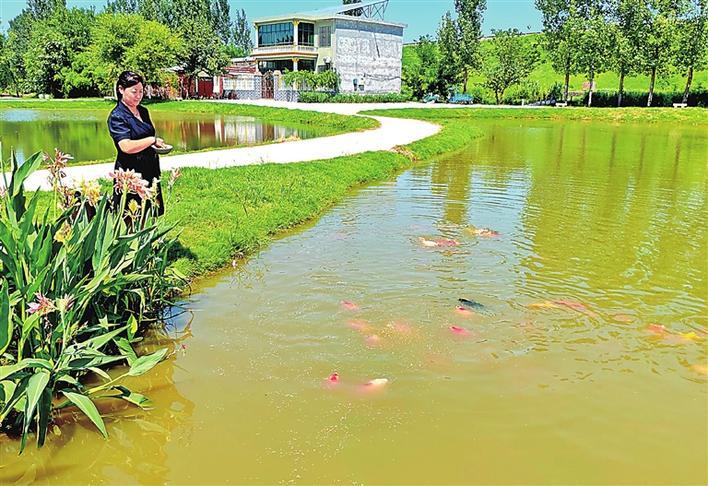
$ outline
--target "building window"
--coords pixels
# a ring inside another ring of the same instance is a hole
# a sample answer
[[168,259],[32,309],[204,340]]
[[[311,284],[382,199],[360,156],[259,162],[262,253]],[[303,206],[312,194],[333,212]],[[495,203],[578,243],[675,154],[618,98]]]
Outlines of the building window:
[[305,23],[301,22],[298,26],[298,44],[305,46],[314,46],[314,24],[310,23]]
[[319,28],[319,47],[331,47],[331,26],[324,26]]
[[290,22],[283,23],[262,25],[258,27],[258,46],[263,47],[281,45],[292,45],[294,42],[294,25]]
[[261,61],[259,64],[259,69],[261,73],[265,73],[269,71],[280,71],[281,73],[287,71],[293,71],[293,60],[274,60],[272,61]]
[[315,71],[315,60],[304,59],[300,59],[298,63],[298,70],[301,71]]

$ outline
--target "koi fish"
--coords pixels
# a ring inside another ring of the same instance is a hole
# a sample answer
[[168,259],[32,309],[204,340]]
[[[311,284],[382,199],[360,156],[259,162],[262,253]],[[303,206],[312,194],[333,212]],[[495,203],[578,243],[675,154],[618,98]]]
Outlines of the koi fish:
[[347,325],[353,329],[363,333],[364,332],[368,332],[371,328],[369,324],[366,321],[362,320],[351,320],[347,322]]
[[550,301],[541,301],[543,302],[538,302],[529,304],[528,307],[532,308],[545,309],[545,308],[552,309],[556,309],[560,307],[560,306]]
[[365,387],[379,388],[384,386],[388,384],[389,380],[386,378],[376,378],[378,379],[373,379],[364,384]]
[[590,317],[597,317],[598,315],[594,312],[589,309],[586,305],[582,303],[577,301],[567,300],[554,300],[553,303],[562,306],[569,308],[578,312],[583,313]]
[[497,237],[501,235],[498,231],[487,228],[476,228],[472,226],[464,229],[469,233],[475,236],[486,237]]
[[462,307],[469,309],[478,313],[489,315],[490,313],[486,306],[476,301],[470,299],[460,298],[458,300]]
[[619,313],[621,314],[616,314],[611,317],[617,322],[626,323],[630,323],[634,321],[634,319],[631,315],[625,314],[623,314]]
[[455,327],[454,325],[449,327],[450,331],[454,334],[462,336],[468,336],[470,335],[470,331],[462,327],[456,326]]
[[382,340],[380,336],[376,334],[371,334],[365,338],[365,343],[369,346],[376,346],[380,344]]
[[657,335],[662,336],[666,335],[668,332],[667,328],[663,325],[653,323],[648,325],[646,330],[650,333]]
[[356,311],[360,309],[359,305],[355,303],[350,301],[344,300],[345,301],[341,301],[341,306],[345,309],[351,311]]
[[335,384],[339,382],[339,375],[337,372],[333,372],[327,379],[327,381],[331,384]]
[[473,315],[473,312],[470,310],[462,306],[456,306],[456,308],[455,309],[458,314],[469,317],[469,316]]
[[455,247],[460,245],[460,242],[454,239],[440,238],[433,240],[422,237],[417,238],[423,247]]

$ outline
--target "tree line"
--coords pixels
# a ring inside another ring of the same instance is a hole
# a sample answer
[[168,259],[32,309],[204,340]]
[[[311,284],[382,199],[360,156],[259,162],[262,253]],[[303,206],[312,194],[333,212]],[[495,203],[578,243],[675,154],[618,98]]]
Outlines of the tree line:
[[141,73],[148,83],[161,86],[176,84],[175,75],[164,68],[181,66],[190,83],[201,71],[213,75],[221,73],[231,57],[246,56],[252,48],[251,31],[244,9],[236,10],[233,18],[227,0],[110,0],[103,10],[98,12],[93,8],[67,8],[64,0],[29,0],[26,8],[10,22],[8,31],[0,34],[0,89],[17,95],[32,92],[68,97],[112,94],[115,81],[121,70],[134,70]]
[[618,74],[617,106],[622,106],[625,77],[644,73],[648,78],[647,107],[652,105],[657,78],[675,72],[681,72],[687,79],[683,93],[683,103],[687,102],[695,71],[705,68],[708,58],[708,0],[536,0],[536,6],[542,15],[543,30],[540,43],[527,42],[517,29],[494,31],[486,49],[480,49],[482,21],[486,0],[456,0],[454,15],[449,11],[443,16],[435,38],[422,36],[415,46],[416,58],[404,68],[404,83],[418,99],[428,93],[442,93],[461,84],[464,93],[467,89],[469,73],[473,72],[483,76],[483,86],[493,92],[498,104],[507,88],[522,82],[529,76],[543,53],[549,60],[555,72],[564,76],[560,98],[567,103],[571,75],[583,74],[587,80],[587,104],[592,106],[596,75],[606,72],[614,72]]

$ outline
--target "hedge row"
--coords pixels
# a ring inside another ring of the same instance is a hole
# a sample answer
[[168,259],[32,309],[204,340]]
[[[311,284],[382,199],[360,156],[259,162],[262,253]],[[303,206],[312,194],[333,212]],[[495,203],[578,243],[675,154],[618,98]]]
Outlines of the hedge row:
[[390,103],[411,101],[411,96],[404,94],[393,93],[383,94],[346,94],[342,93],[334,94],[326,92],[313,92],[305,91],[299,93],[299,101],[305,103]]

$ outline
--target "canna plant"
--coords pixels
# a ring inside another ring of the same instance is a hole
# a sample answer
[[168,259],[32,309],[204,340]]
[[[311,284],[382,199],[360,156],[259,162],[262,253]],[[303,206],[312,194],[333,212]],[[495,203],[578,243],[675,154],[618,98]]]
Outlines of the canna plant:
[[[122,192],[120,209],[111,208],[111,194],[102,194],[97,183],[82,183],[80,188],[68,188],[63,183],[63,169],[70,156],[57,151],[53,159],[36,153],[20,166],[12,155],[11,179],[0,185],[0,427],[3,431],[20,437],[20,453],[24,449],[29,434],[35,433],[38,446],[43,445],[54,414],[60,409],[73,406],[85,414],[103,435],[107,436],[105,425],[94,401],[108,399],[124,400],[142,408],[149,408],[150,400],[120,384],[122,378],[146,373],[166,356],[166,348],[139,358],[133,347],[147,324],[156,320],[183,284],[183,277],[168,267],[167,253],[175,240],[167,235],[173,228],[161,228],[145,199],[139,204],[126,204],[128,194],[137,190],[141,198],[153,197],[145,184],[139,182],[139,174],[113,174],[127,183],[115,185]],[[46,159],[54,189],[53,206],[39,211],[40,192],[27,198],[22,183],[41,165]],[[113,378],[104,369],[115,364],[128,364],[127,371]]]

